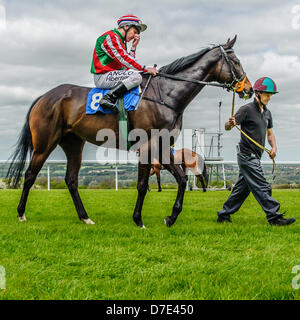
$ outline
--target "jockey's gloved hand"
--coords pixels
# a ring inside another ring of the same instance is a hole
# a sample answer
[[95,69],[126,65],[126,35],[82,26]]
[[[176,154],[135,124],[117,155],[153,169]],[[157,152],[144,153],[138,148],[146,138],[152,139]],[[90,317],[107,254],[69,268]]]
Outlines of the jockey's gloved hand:
[[155,76],[157,75],[158,71],[156,67],[148,67],[146,70],[147,73],[152,75]]

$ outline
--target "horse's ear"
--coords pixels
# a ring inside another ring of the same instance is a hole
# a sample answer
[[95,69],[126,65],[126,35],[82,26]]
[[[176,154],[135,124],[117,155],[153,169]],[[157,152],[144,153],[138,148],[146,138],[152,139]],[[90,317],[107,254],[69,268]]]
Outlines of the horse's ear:
[[224,49],[229,49],[233,48],[234,45],[237,39],[237,35],[235,35],[235,37],[231,40],[230,41],[230,37],[227,42],[224,46]]

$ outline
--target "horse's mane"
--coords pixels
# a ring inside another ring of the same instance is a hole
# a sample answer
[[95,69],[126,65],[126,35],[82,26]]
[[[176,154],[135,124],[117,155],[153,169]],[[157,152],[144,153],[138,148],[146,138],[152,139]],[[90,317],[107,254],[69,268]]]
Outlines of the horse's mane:
[[185,57],[182,57],[177,59],[171,63],[160,68],[158,72],[169,74],[174,74],[183,70],[184,70],[192,65],[197,61],[206,53],[212,49],[211,47],[202,50],[198,52]]

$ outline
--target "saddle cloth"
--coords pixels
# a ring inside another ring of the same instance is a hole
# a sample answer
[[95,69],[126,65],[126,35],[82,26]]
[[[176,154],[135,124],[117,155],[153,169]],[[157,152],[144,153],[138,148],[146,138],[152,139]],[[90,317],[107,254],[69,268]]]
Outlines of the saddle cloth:
[[[100,99],[110,90],[95,88],[94,88],[90,90],[90,91],[87,98],[86,109],[86,114],[94,114],[97,112],[101,112],[105,114],[112,113],[112,111],[107,109],[103,109],[99,103]],[[135,110],[139,100],[139,87],[135,87],[125,94],[123,100],[124,98],[124,109],[127,111],[131,111]],[[118,103],[117,106],[119,108]]]

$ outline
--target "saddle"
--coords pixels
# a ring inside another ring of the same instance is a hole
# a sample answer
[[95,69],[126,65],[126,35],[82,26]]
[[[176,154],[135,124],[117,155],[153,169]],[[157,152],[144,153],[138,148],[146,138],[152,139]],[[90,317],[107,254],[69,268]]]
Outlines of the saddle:
[[[130,122],[128,118],[128,111],[134,111],[138,103],[139,99],[139,87],[135,87],[124,95],[123,97],[119,98],[117,102],[117,106],[119,110],[118,116],[120,137],[124,141],[127,147],[127,151],[130,149],[131,145],[130,141],[128,141],[128,135],[131,128]],[[95,114],[99,112],[106,114],[112,113],[112,111],[108,109],[103,109],[99,102],[101,99],[109,90],[94,88],[90,90],[87,98],[86,107],[86,114]]]
[[[98,112],[100,112],[104,114],[108,114],[113,112],[112,111],[108,109],[103,109],[100,104],[99,102],[101,99],[109,90],[96,88],[92,88],[89,93],[87,97],[86,108],[86,114],[94,114]],[[120,112],[119,100],[123,100],[123,106],[126,112],[135,110],[139,100],[139,87],[135,87],[125,94],[122,99],[119,99],[117,103],[117,107],[118,107]]]

